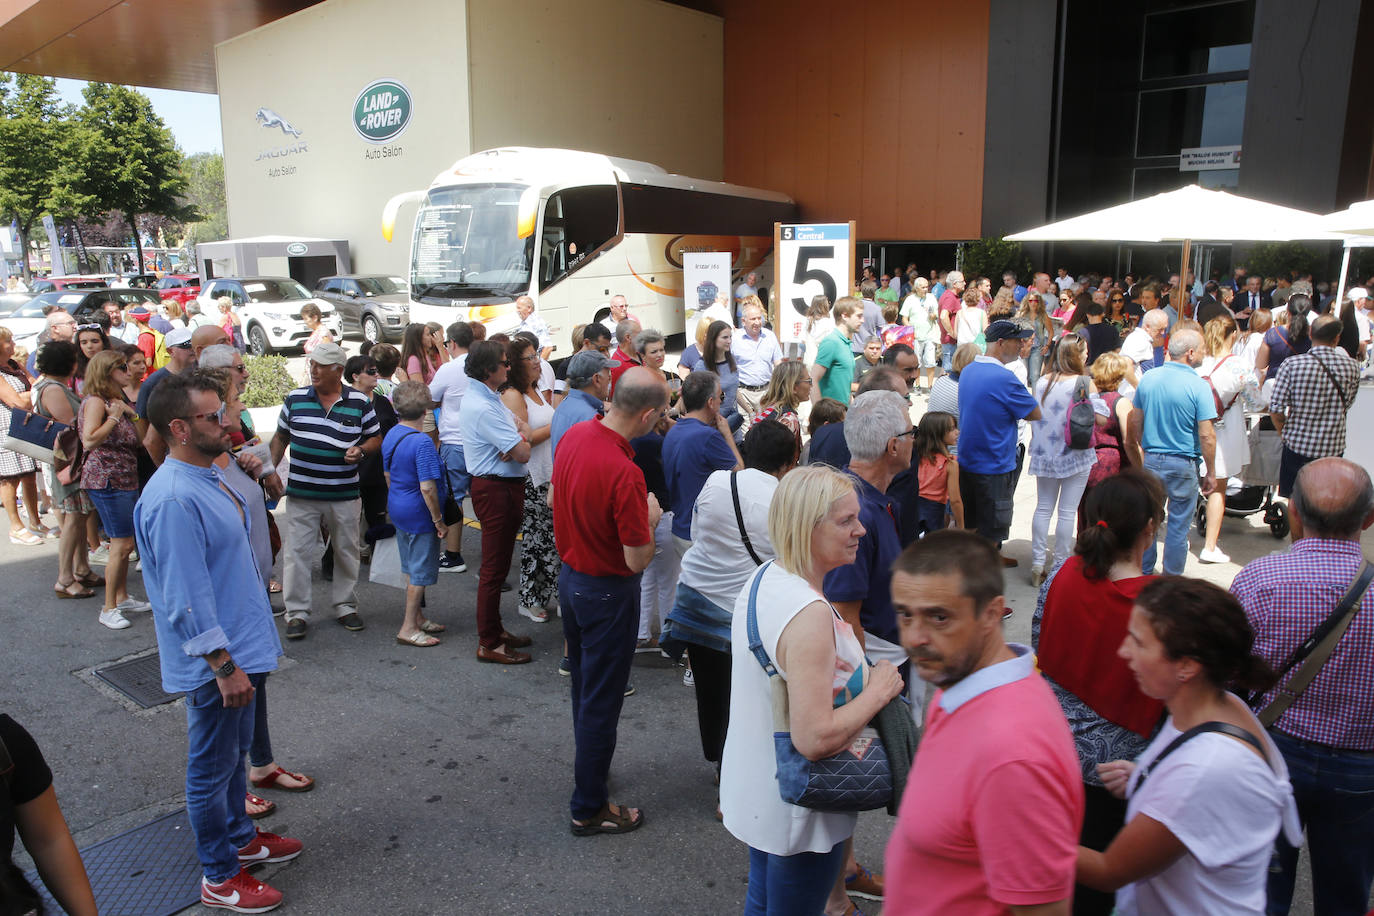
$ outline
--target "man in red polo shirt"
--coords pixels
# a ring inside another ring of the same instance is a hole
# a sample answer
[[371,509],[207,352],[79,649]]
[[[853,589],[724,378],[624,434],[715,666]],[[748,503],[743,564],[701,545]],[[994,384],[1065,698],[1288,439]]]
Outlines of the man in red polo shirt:
[[650,431],[665,414],[670,393],[661,373],[635,366],[622,374],[605,417],[576,424],[563,435],[554,457],[553,504],[556,547],[563,561],[559,579],[559,597],[569,662],[575,746],[575,785],[571,800],[572,832],[578,836],[632,831],[645,823],[641,810],[610,803],[607,782],[623,700],[636,647],[640,575],[654,557],[654,531],[663,511],[647,489],[643,474],[635,464],[629,441]]
[[611,389],[612,397],[621,376],[634,367],[643,365],[642,360],[634,345],[634,337],[641,329],[639,320],[631,316],[622,320],[615,326],[614,331],[618,346],[617,350],[612,354],[612,358],[618,361],[620,365],[611,370]]

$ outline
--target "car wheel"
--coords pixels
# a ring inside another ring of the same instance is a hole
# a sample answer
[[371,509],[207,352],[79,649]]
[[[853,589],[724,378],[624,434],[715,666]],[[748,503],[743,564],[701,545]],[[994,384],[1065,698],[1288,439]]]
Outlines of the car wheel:
[[383,331],[380,323],[375,316],[368,314],[363,317],[362,324],[362,334],[363,338],[369,345],[379,343],[383,338]]
[[259,325],[255,324],[249,327],[248,336],[248,344],[250,352],[255,356],[261,356],[273,352],[264,329]]

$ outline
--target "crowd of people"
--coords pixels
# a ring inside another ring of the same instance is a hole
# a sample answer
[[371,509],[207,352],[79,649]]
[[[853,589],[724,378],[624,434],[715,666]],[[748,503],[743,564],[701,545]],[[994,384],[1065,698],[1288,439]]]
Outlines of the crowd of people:
[[[884,913],[1287,913],[1305,831],[1318,914],[1364,914],[1374,876],[1374,605],[1359,540],[1374,520],[1374,484],[1342,454],[1369,338],[1365,289],[1328,302],[1303,277],[1272,294],[1258,277],[1203,284],[1036,273],[1028,283],[912,271],[897,277],[866,271],[853,295],[813,302],[800,358],[786,358],[751,281],[735,290],[738,326],[715,312],[701,316],[675,369],[660,330],[643,327],[623,295],[610,299],[606,320],[573,328],[573,355],[554,368],[548,328],[530,297],[517,299],[518,327],[493,335],[480,322],[409,326],[400,349],[381,343],[352,358],[325,333],[308,345],[309,383],[288,394],[273,432],[260,439],[240,401],[247,375],[231,327],[175,328],[136,360],[109,337],[54,320],[29,374],[0,331],[4,398],[76,427],[86,452],[77,481],[44,467],[59,526],[58,598],[105,596],[100,623],[125,628],[130,613],[152,610],[166,689],[188,695],[187,797],[207,906],[262,913],[282,898],[245,869],[298,856],[303,844],[252,825],[276,807],[249,788],[307,791],[315,781],[276,764],[267,733],[266,682],[282,651],[269,597],[280,553],[285,639],[305,639],[313,622],[315,562],[329,580],[326,601],[342,628],[365,631],[355,592],[361,564],[393,554],[406,585],[395,640],[407,648],[437,647],[466,611],[429,605],[440,572],[461,572],[465,504],[479,524],[475,660],[527,666],[540,624],[561,620],[559,673],[568,676],[575,752],[568,827],[575,836],[629,833],[646,824],[646,810],[610,798],[609,775],[636,652],[677,659],[695,693],[700,749],[720,788],[706,803],[749,854],[746,914],[857,914],[852,895],[882,901]],[[902,696],[923,729],[886,850],[855,850],[857,811],[808,809],[779,795],[779,708],[791,753],[818,762],[854,747],[877,714]],[[1288,502],[1294,547],[1245,565],[1228,590],[1183,576],[1200,499],[1207,527],[1199,562],[1228,563],[1218,540],[1228,492],[1253,483],[1256,443],[1276,442],[1270,485]],[[1028,581],[1039,590],[1030,647],[1003,638],[1013,499],[1023,472],[1036,478]],[[37,536],[32,460],[3,477],[15,544]],[[502,596],[518,567],[517,634],[507,628]],[[88,548],[101,531],[109,538],[105,577],[94,575]],[[128,592],[130,564],[141,563],[147,602]],[[16,811],[43,794],[38,778]]]

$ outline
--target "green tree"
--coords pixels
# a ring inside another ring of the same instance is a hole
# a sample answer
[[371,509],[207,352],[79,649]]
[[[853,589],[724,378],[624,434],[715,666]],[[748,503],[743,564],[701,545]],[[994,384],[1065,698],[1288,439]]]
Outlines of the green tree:
[[200,221],[186,225],[182,246],[192,250],[197,243],[224,239],[228,234],[223,155],[205,152],[185,157],[182,164],[182,169],[187,181],[186,201],[200,213]]
[[87,214],[112,211],[124,215],[134,236],[138,255],[138,272],[143,272],[142,243],[137,219],[140,214],[155,214],[186,222],[200,219],[195,207],[184,202],[188,184],[182,172],[182,157],[172,136],[146,96],[125,86],[94,82],[83,88],[84,104],[76,116],[87,129],[82,158],[81,190],[92,202]]
[[986,277],[992,280],[994,289],[1000,286],[1002,273],[1007,270],[1013,271],[1022,279],[1030,277],[1032,266],[1030,260],[1025,256],[1020,243],[993,238],[983,238],[964,243],[960,253],[960,269],[966,277]]
[[1250,274],[1267,277],[1290,276],[1292,272],[1305,273],[1317,271],[1323,260],[1320,254],[1302,243],[1294,241],[1255,244],[1250,250],[1245,260],[1247,270]]
[[86,211],[92,203],[79,189],[82,152],[87,145],[84,129],[73,120],[71,108],[60,103],[54,80],[27,74],[5,75],[0,82],[0,220],[16,222],[23,255],[23,273],[26,281],[30,275],[28,256],[31,233],[46,211],[59,220]]

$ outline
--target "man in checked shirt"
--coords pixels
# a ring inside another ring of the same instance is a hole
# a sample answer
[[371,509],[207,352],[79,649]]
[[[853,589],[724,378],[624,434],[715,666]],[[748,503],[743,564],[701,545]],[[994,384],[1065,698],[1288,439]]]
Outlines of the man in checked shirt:
[[1339,346],[1343,323],[1335,315],[1323,315],[1314,321],[1310,328],[1311,349],[1285,360],[1278,371],[1270,403],[1271,418],[1281,433],[1282,453],[1279,477],[1279,494],[1286,497],[1290,494],[1295,476],[1303,465],[1318,458],[1342,455],[1346,447],[1347,415],[1356,398],[1360,376],[1359,365]]
[[[1310,850],[1316,916],[1365,913],[1374,881],[1374,588],[1365,591],[1350,626],[1307,689],[1275,723],[1269,732],[1285,759]],[[1374,487],[1366,470],[1346,459],[1330,457],[1308,463],[1297,475],[1290,502],[1293,546],[1285,553],[1263,556],[1247,565],[1235,578],[1230,590],[1240,600],[1256,635],[1254,650],[1277,668],[1328,617],[1360,571],[1363,560],[1360,534],[1374,524]],[[1268,883],[1268,915],[1280,916],[1289,912],[1299,853],[1280,836]],[[1255,708],[1264,708],[1276,695],[1271,690]]]

